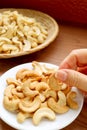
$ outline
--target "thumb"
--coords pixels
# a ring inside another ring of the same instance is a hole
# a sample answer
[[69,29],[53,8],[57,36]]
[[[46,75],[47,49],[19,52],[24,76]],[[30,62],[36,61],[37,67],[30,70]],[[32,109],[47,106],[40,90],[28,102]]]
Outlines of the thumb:
[[85,91],[86,93],[87,91],[87,76],[81,73],[74,70],[68,69],[60,69],[62,70],[58,70],[55,75],[55,77],[59,80],[60,80],[65,83],[69,85],[70,86],[74,86],[80,89],[81,90]]

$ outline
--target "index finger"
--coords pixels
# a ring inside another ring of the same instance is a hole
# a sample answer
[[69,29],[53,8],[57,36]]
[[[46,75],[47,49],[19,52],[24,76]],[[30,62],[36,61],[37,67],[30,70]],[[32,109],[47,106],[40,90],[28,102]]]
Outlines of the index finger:
[[73,50],[63,61],[60,65],[59,69],[72,69],[77,70],[78,67],[82,67],[87,65],[87,49],[75,49],[77,50]]

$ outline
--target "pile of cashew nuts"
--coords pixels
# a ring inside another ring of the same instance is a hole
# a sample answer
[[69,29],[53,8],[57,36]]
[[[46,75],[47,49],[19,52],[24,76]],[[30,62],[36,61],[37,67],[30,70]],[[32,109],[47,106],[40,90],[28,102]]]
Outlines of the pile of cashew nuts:
[[32,64],[33,70],[24,68],[17,71],[15,78],[10,78],[9,76],[6,80],[7,84],[7,86],[4,92],[3,104],[6,110],[10,111],[11,112],[15,112],[17,115],[17,120],[19,123],[23,123],[27,118],[32,118],[32,121],[34,125],[39,125],[39,124],[43,118],[47,118],[54,121],[56,118],[56,114],[62,114],[69,111],[69,109],[78,109],[78,104],[75,98],[77,95],[78,94],[74,91],[72,91],[70,87],[63,83],[55,79],[54,74],[57,69],[55,68],[49,68],[44,65],[39,64],[39,62],[35,61],[33,61]]

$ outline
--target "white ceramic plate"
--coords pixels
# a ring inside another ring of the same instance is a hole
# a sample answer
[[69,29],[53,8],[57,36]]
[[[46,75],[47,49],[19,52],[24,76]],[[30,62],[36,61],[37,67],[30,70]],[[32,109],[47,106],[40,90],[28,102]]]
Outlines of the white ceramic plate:
[[[12,127],[20,130],[30,130],[28,129],[35,130],[46,130],[44,129],[51,130],[56,130],[61,129],[65,127],[74,121],[80,113],[82,109],[84,99],[82,95],[78,89],[74,88],[72,89],[77,92],[77,99],[76,99],[79,105],[79,109],[77,110],[71,110],[71,109],[66,113],[61,115],[57,115],[56,118],[56,120],[54,121],[50,121],[46,119],[42,120],[38,126],[34,126],[31,119],[27,119],[23,124],[19,124],[16,119],[16,115],[12,113],[7,111],[3,106],[3,96],[4,90],[6,87],[6,79],[9,77],[15,77],[16,72],[20,69],[23,68],[28,68],[32,69],[32,67],[31,63],[24,63],[26,64],[19,65],[9,70],[3,74],[0,78],[0,116],[3,121]],[[52,64],[44,63],[39,63],[42,64],[46,64],[48,68],[49,67],[58,67]]]

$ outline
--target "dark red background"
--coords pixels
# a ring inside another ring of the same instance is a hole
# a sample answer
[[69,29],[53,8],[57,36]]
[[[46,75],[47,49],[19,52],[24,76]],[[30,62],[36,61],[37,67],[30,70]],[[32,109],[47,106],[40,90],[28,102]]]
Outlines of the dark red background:
[[87,0],[0,0],[0,8],[26,8],[39,10],[44,12],[47,13],[53,17],[57,20],[66,21],[72,22],[74,23],[87,24]]

